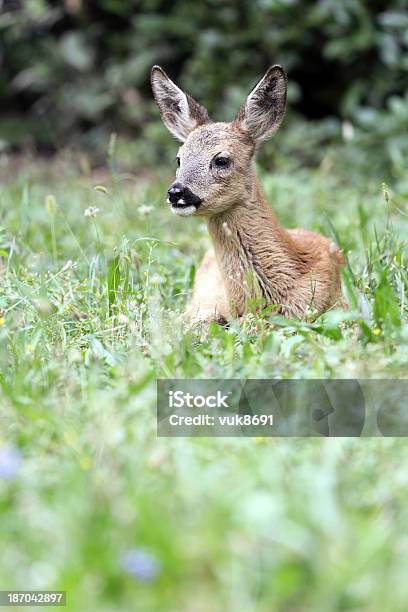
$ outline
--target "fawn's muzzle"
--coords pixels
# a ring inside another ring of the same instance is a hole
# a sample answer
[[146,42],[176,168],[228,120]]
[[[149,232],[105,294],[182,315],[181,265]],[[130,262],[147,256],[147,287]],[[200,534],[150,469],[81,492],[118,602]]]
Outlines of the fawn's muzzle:
[[168,191],[167,196],[167,201],[172,207],[172,209],[186,209],[190,207],[195,207],[196,210],[203,200],[196,195],[188,188],[179,183],[174,183]]

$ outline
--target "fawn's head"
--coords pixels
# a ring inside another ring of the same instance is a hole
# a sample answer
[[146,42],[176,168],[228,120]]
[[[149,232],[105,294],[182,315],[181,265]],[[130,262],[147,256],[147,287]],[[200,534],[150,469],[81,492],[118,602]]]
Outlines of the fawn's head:
[[286,75],[280,66],[274,65],[266,73],[249,94],[245,102],[232,122],[228,123],[211,123],[207,110],[179,88],[165,73],[159,66],[153,66],[151,73],[151,81],[154,97],[158,105],[163,122],[172,134],[183,143],[177,154],[176,179],[168,191],[167,200],[173,213],[184,216],[195,214],[212,215],[226,210],[250,193],[254,180],[254,170],[251,161],[254,155],[257,143],[271,136],[281,124],[285,110],[286,98]]

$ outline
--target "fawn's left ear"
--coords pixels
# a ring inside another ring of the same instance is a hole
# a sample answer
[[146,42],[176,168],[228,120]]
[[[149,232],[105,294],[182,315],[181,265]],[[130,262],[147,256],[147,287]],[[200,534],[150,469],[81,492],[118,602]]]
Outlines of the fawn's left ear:
[[263,140],[269,137],[275,133],[279,127],[283,119],[286,104],[287,82],[286,75],[282,67],[278,65],[271,66],[263,77],[249,94],[246,101],[238,113],[233,122],[237,124],[251,135],[254,140]]
[[200,125],[210,122],[207,110],[193,99],[190,95],[183,92],[166,74],[159,66],[153,66],[151,73],[151,84],[154,97],[158,105],[163,122],[169,130],[175,137],[184,142],[190,132]]

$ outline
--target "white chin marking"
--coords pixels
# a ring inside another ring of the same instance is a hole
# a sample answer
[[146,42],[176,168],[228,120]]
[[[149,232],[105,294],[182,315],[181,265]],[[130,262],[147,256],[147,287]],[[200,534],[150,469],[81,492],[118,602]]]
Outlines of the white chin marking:
[[196,208],[194,205],[190,205],[180,208],[171,206],[171,212],[176,215],[181,216],[190,216],[196,213]]
[[171,204],[171,202],[169,198],[169,196],[166,201],[168,203],[166,204]]

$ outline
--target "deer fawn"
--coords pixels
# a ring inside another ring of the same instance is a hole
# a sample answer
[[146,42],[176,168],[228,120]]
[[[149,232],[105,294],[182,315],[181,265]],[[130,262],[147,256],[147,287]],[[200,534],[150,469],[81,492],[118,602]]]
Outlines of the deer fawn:
[[274,134],[282,122],[285,110],[287,83],[285,72],[279,65],[273,65],[250,93],[234,120],[230,123],[210,122],[207,110],[177,86],[159,66],[153,66],[151,73],[152,90],[164,124],[175,137],[184,143],[178,150],[176,180],[168,191],[167,201],[173,213],[180,216],[198,215],[205,218],[214,248],[207,252],[196,275],[192,301],[185,315],[193,322],[226,321],[232,317],[246,314],[253,303],[263,307],[272,305],[276,312],[288,317],[303,317],[311,312],[319,314],[341,302],[340,268],[344,261],[338,247],[324,236],[302,229],[287,230],[281,227],[263,195],[254,164],[254,155],[258,143]]

